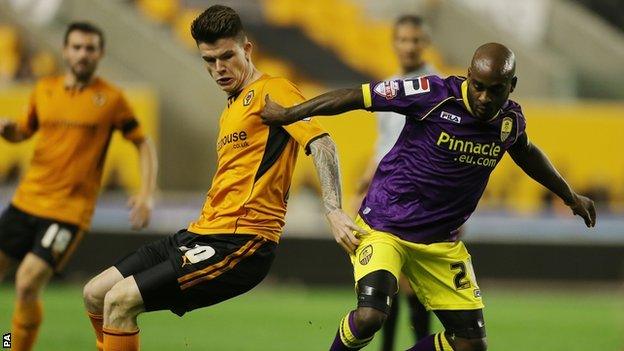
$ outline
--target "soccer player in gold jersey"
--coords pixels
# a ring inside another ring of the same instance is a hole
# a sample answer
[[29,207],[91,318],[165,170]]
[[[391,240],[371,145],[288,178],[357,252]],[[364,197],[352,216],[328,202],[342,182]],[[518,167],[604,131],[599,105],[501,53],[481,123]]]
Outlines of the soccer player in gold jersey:
[[269,270],[284,223],[288,194],[299,148],[312,155],[320,179],[326,213],[335,239],[351,253],[359,242],[351,230],[360,230],[341,209],[341,193],[338,163],[334,142],[315,120],[309,119],[284,127],[269,127],[263,124],[259,114],[265,103],[264,96],[269,95],[287,106],[305,101],[298,89],[286,79],[267,75],[257,70],[251,60],[252,44],[246,37],[238,14],[229,7],[215,5],[203,12],[192,24],[191,31],[208,72],[228,97],[228,105],[219,119],[219,134],[216,142],[217,170],[199,218],[183,230],[166,238],[144,246],[91,280],[85,287],[85,302],[89,313],[104,313],[104,330],[96,328],[96,338],[103,341],[104,351],[139,350],[137,317],[140,313],[159,310],[169,310],[181,316],[188,311],[216,304],[246,292],[261,282]]
[[29,168],[19,185],[11,202],[0,218],[0,280],[14,264],[19,264],[16,273],[16,302],[12,322],[12,347],[16,351],[32,350],[42,319],[41,292],[55,271],[61,270],[89,227],[99,189],[104,162],[112,133],[118,129],[125,138],[136,146],[140,156],[142,186],[139,194],[130,199],[130,220],[133,228],[138,229],[147,226],[150,216],[157,164],[154,146],[144,134],[121,91],[95,74],[97,66],[104,53],[104,38],[101,30],[89,23],[77,22],[69,25],[65,35],[63,53],[68,69],[64,75],[42,79],[35,85],[26,114],[17,122],[6,119],[0,120],[0,135],[9,142],[17,143],[37,134],[34,154]]

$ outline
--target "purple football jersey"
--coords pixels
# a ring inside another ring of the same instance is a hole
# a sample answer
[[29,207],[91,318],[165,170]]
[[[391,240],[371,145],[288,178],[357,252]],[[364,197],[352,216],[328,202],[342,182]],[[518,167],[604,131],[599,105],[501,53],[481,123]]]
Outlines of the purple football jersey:
[[482,121],[473,116],[469,110],[466,94],[467,85],[464,78],[452,76],[445,79],[435,76],[428,76],[411,79],[376,82],[362,86],[366,108],[370,111],[393,111],[407,116],[406,124],[395,145],[380,162],[359,212],[364,221],[374,229],[391,233],[407,241],[419,243],[430,243],[456,240],[459,227],[466,221],[475,209],[483,193],[491,173],[506,152],[525,130],[526,122],[520,106],[509,99],[498,114],[489,121]]

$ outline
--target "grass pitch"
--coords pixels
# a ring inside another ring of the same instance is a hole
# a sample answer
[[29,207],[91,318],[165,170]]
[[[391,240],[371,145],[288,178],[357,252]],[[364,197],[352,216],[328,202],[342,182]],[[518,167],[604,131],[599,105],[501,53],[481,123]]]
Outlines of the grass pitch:
[[[216,306],[191,312],[180,318],[168,311],[145,314],[139,317],[142,350],[208,350],[231,351],[327,350],[333,338],[340,318],[354,306],[354,295],[351,289],[303,288],[265,285],[247,294]],[[486,306],[485,314],[490,350],[521,351],[586,351],[590,350],[613,351],[624,351],[624,299],[620,291],[613,289],[522,289],[496,284],[483,287]],[[46,351],[94,350],[94,336],[81,303],[81,287],[76,285],[51,285],[44,295],[45,310],[44,323],[35,350]],[[14,295],[11,284],[0,285],[0,333],[9,332]],[[404,350],[414,344],[407,322],[406,304],[402,304],[398,333],[397,350]],[[379,350],[379,335],[366,350]]]

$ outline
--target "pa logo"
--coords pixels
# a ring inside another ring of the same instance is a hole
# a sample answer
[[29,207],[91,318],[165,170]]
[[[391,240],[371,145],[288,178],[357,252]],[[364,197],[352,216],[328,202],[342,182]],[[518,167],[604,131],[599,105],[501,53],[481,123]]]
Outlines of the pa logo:
[[5,333],[7,334],[3,334],[2,343],[2,348],[11,348],[11,333]]

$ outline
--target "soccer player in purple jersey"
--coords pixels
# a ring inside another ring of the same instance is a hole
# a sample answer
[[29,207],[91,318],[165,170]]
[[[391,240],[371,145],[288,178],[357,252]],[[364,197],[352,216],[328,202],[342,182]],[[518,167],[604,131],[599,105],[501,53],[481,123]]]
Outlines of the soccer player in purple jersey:
[[425,338],[412,347],[411,351],[479,351],[487,348],[481,296],[471,264],[471,258],[463,243],[457,239],[458,228],[470,217],[482,195],[492,171],[507,151],[524,172],[558,196],[570,207],[573,213],[582,217],[587,227],[595,226],[596,215],[593,201],[575,192],[557,171],[542,151],[530,141],[525,130],[525,119],[519,104],[507,98],[517,84],[514,53],[502,44],[489,43],[477,48],[465,79],[453,76],[445,79],[435,76],[364,84],[361,89],[343,89],[330,92],[296,106],[284,108],[268,98],[262,117],[267,124],[287,124],[314,115],[333,115],[356,109],[375,111],[393,111],[407,116],[407,122],[396,144],[379,164],[368,192],[361,206],[356,223],[368,231],[367,235],[353,235],[345,239],[353,263],[358,295],[357,309],[348,313],[341,323],[330,350],[359,350],[371,341],[375,332],[383,325],[398,287],[397,280],[402,270],[424,305],[435,312],[446,331]]

